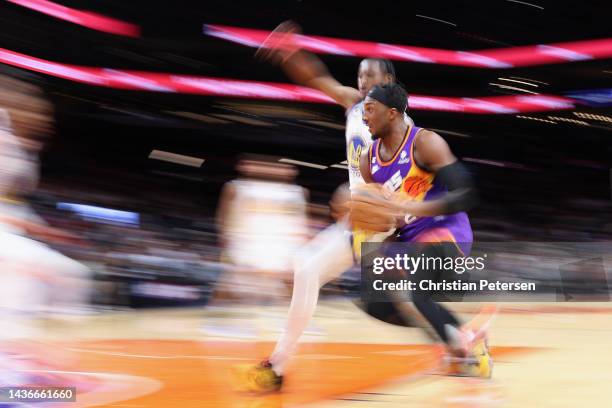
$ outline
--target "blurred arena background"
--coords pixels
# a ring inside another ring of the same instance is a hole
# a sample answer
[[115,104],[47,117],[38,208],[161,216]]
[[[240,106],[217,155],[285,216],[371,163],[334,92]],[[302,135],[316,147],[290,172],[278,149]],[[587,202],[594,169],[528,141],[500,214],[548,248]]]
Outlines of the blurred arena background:
[[[38,188],[20,188],[38,171],[24,170],[18,196],[5,195],[0,212],[13,214],[24,203],[44,224],[67,234],[35,237],[53,249],[87,267],[85,300],[67,302],[61,287],[45,282],[51,302],[41,310],[23,310],[37,322],[36,351],[52,349],[59,355],[17,370],[56,376],[54,381],[85,390],[72,406],[377,407],[610,406],[612,399],[608,392],[612,309],[608,303],[504,303],[493,329],[492,344],[498,370],[490,382],[450,379],[432,373],[441,351],[414,329],[387,327],[357,312],[351,301],[359,292],[359,270],[353,270],[324,287],[319,308],[294,366],[303,368],[282,396],[248,397],[232,391],[227,372],[235,362],[254,361],[266,355],[282,329],[291,291],[291,273],[260,274],[254,279],[247,265],[229,266],[227,212],[219,219],[220,200],[225,184],[245,175],[241,160],[264,160],[275,176],[291,182],[304,203],[262,223],[295,226],[272,231],[259,225],[247,240],[291,238],[293,248],[330,224],[329,200],[336,187],[347,180],[343,108],[292,89],[290,95],[266,85],[292,83],[277,66],[254,59],[257,33],[236,33],[232,27],[269,31],[288,18],[300,23],[305,35],[456,51],[456,62],[438,62],[414,51],[396,51],[396,74],[416,103],[408,111],[417,124],[441,134],[475,177],[483,203],[469,213],[476,242],[533,242],[529,249],[498,258],[498,270],[537,282],[556,281],[541,257],[555,256],[554,242],[606,242],[612,240],[612,68],[611,5],[603,1],[570,2],[502,0],[356,3],[309,0],[279,2],[215,1],[78,1],[8,0],[0,5],[0,108],[7,110],[16,135],[30,140],[28,124],[44,122],[53,129],[41,142]],[[353,87],[360,55],[344,50],[344,43],[320,40],[313,45],[338,81]],[[607,263],[603,272],[583,275],[599,284],[611,275]],[[512,50],[499,58],[476,53],[488,49]],[[458,305],[467,317],[477,312],[477,304]],[[177,86],[192,81],[219,80],[214,83]],[[20,348],[9,342],[3,354]],[[240,293],[230,293],[234,283],[240,282]]]

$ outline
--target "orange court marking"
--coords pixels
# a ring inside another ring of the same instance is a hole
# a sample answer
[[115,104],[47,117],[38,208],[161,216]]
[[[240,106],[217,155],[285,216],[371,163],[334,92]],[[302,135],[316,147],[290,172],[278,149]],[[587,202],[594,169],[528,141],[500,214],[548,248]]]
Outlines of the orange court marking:
[[[230,371],[239,364],[255,363],[261,358],[269,354],[274,344],[269,342],[248,343],[242,342],[163,340],[124,340],[91,341],[65,344],[78,354],[78,371],[127,375],[155,381],[161,384],[161,388],[136,398],[126,395],[121,404],[146,407],[186,407],[271,408],[288,407],[330,399],[343,395],[368,390],[389,382],[433,371],[438,366],[442,351],[440,346],[428,345],[366,344],[344,343],[317,343],[301,344],[299,352],[287,374],[285,386],[282,393],[265,396],[252,396],[237,391]],[[492,349],[493,358],[533,350],[519,347],[500,347]],[[101,406],[117,406],[115,403]]]

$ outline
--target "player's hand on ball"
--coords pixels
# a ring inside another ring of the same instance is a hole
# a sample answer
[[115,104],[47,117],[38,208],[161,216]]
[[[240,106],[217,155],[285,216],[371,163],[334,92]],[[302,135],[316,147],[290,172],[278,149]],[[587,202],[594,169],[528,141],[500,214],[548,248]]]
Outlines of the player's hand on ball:
[[292,56],[295,52],[299,51],[300,47],[295,41],[294,35],[301,33],[301,27],[294,22],[289,20],[282,23],[273,30],[260,46],[256,52],[255,56],[260,59],[269,61],[275,64],[281,64]]
[[376,184],[367,184],[352,191],[351,200],[349,203],[349,219],[353,228],[377,232],[386,232],[396,227],[398,218],[397,207],[394,201],[394,194],[381,186]]

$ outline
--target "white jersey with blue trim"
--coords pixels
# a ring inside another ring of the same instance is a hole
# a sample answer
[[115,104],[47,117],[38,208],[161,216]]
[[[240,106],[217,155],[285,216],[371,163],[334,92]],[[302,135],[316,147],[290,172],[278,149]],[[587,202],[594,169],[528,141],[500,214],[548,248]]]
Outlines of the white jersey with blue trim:
[[365,183],[360,173],[359,161],[362,151],[367,150],[372,143],[372,138],[368,128],[363,121],[363,100],[347,110],[346,121],[346,128],[345,132],[347,151],[347,163],[349,175],[349,184],[351,189]]
[[[368,149],[373,142],[371,134],[368,127],[363,121],[363,108],[364,110],[363,100],[349,108],[346,115],[346,128],[345,132],[347,151],[347,163],[349,175],[349,185],[351,189],[365,183],[361,175],[359,161],[362,152]],[[413,121],[405,113],[405,120],[410,124],[414,125]]]

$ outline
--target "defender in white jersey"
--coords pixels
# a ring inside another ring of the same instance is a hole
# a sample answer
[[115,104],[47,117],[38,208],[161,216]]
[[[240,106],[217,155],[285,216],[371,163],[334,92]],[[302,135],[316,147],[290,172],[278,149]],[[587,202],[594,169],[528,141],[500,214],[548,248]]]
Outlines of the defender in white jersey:
[[[317,302],[320,288],[326,283],[339,276],[354,264],[355,257],[351,240],[358,244],[365,238],[365,234],[350,230],[348,223],[344,218],[342,206],[348,193],[346,186],[340,186],[331,202],[332,213],[338,214],[338,222],[320,233],[302,248],[294,263],[294,276],[293,291],[286,329],[269,358],[257,366],[249,367],[242,372],[244,388],[250,391],[263,392],[279,390],[282,384],[282,376],[286,364],[294,353],[300,337],[313,315]],[[347,161],[349,169],[349,184],[352,189],[364,183],[359,171],[359,159],[362,151],[366,151],[372,142],[372,136],[363,121],[363,99],[374,85],[396,82],[395,70],[391,62],[383,59],[364,59],[359,66],[356,88],[342,85],[332,76],[318,57],[299,48],[293,41],[293,34],[299,32],[299,27],[291,22],[284,22],[272,33],[258,52],[259,56],[280,65],[287,75],[296,83],[322,91],[346,109],[346,131]]]
[[298,248],[304,244],[308,235],[306,215],[306,190],[293,182],[297,171],[291,166],[260,158],[240,161],[238,167],[241,177],[226,184],[222,193],[217,216],[217,224],[220,231],[225,257],[233,267],[219,279],[216,290],[216,297],[225,296],[242,300],[256,296],[268,299],[281,296],[285,290],[282,278],[288,278],[293,269],[293,259]]

